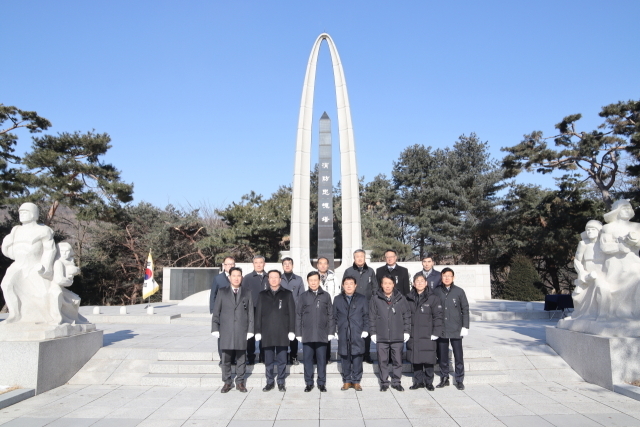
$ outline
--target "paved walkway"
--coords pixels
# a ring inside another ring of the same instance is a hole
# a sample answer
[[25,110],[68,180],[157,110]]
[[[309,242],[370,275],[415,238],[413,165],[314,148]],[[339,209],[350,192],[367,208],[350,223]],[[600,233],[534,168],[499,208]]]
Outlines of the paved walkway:
[[[352,426],[515,426],[519,427],[536,426],[640,426],[640,402],[585,382],[544,343],[545,329],[556,321],[541,320],[498,322],[472,322],[469,336],[464,339],[465,348],[483,352],[478,365],[496,365],[502,375],[503,382],[473,383],[470,378],[465,391],[458,391],[453,386],[431,392],[424,390],[397,392],[393,390],[383,393],[375,386],[366,386],[362,392],[342,391],[332,385],[328,393],[304,393],[301,387],[289,386],[287,392],[262,392],[263,374],[255,373],[246,381],[250,393],[243,394],[234,390],[222,396],[218,387],[196,387],[143,385],[143,378],[149,374],[151,365],[157,362],[160,351],[215,352],[215,342],[209,334],[208,320],[203,311],[189,309],[193,316],[171,324],[97,324],[104,332],[104,347],[94,357],[68,384],[9,407],[0,411],[0,426],[113,426],[117,427],[138,426],[168,427],[179,426],[328,426],[333,427]],[[167,306],[157,311],[183,311],[174,306]],[[211,385],[217,385],[220,375],[212,375]]]

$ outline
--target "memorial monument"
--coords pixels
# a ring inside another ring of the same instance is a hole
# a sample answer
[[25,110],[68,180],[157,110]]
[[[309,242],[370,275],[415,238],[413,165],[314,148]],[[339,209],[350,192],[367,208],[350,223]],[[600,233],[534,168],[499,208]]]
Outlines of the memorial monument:
[[20,225],[14,227],[2,241],[2,253],[14,261],[9,267],[0,285],[9,311],[7,319],[0,324],[0,383],[36,388],[36,394],[61,385],[71,378],[102,345],[102,331],[96,331],[96,327],[79,314],[80,297],[67,289],[79,271],[73,262],[71,245],[67,243],[54,244],[53,231],[48,227],[37,223],[39,214],[37,205],[25,202],[19,209]]
[[312,269],[310,251],[310,182],[313,105],[317,60],[320,47],[323,41],[327,42],[330,52],[333,68],[336,97],[339,134],[342,199],[342,263],[336,272],[336,279],[340,279],[345,269],[353,264],[353,251],[362,247],[362,243],[358,176],[355,153],[355,144],[345,76],[341,61],[334,42],[328,34],[323,33],[315,41],[309,59],[303,86],[297,133],[294,172],[289,256],[293,259],[302,278]]
[[319,163],[318,186],[318,239],[317,258],[326,257],[329,262],[329,270],[333,271],[335,269],[334,250],[333,207],[332,157],[331,120],[325,111],[320,119],[319,128],[320,133],[319,142]]
[[571,316],[560,320],[555,328],[547,328],[547,342],[586,380],[611,389],[618,383],[640,380],[640,224],[629,221],[635,215],[629,200],[620,200],[615,202],[610,212],[604,214],[605,224],[592,220],[587,223],[575,255],[574,263],[578,276],[573,297],[575,309]]

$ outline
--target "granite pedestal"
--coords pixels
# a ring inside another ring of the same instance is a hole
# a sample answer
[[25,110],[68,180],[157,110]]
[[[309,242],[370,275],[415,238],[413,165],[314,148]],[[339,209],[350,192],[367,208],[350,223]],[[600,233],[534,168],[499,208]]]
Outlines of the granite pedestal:
[[15,385],[25,388],[33,388],[37,394],[47,391],[60,386],[68,382],[103,345],[103,331],[93,331],[91,332],[53,339],[36,341],[0,341],[0,384]]
[[546,330],[546,341],[584,380],[601,386],[613,391],[615,386],[640,379],[640,338],[629,338],[609,337],[593,335],[549,326]]

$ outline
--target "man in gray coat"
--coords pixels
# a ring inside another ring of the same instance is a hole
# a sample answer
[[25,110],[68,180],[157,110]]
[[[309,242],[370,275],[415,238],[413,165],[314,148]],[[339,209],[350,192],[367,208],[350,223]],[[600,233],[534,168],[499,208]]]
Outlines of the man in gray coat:
[[[352,277],[356,279],[356,292],[366,297],[367,307],[372,297],[376,293],[379,288],[375,270],[369,267],[366,263],[366,255],[365,251],[361,249],[357,249],[354,253],[354,264],[346,270],[343,277]],[[370,353],[371,338],[368,334],[364,341],[364,356],[363,361],[369,364],[373,363]]]
[[452,269],[448,268],[444,268],[441,273],[442,281],[442,286],[437,287],[434,292],[440,299],[444,312],[444,325],[442,334],[438,341],[438,348],[437,348],[440,370],[441,381],[435,388],[441,388],[449,385],[449,344],[451,345],[455,361],[455,370],[456,388],[459,390],[464,390],[464,366],[462,342],[462,338],[468,335],[469,323],[470,319],[469,314],[469,304],[464,290],[454,284],[454,273]]
[[[224,258],[222,266],[222,271],[215,277],[211,287],[210,298],[210,312],[212,315],[215,304],[215,301],[218,293],[221,289],[225,287],[229,287],[230,283],[229,278],[229,270],[233,267],[235,267],[235,260],[232,256],[228,256]],[[218,340],[218,352],[220,361],[222,361],[222,356],[219,338]],[[234,362],[232,360],[232,365]]]
[[220,393],[226,393],[231,390],[233,383],[231,377],[231,359],[235,357],[236,361],[236,389],[242,392],[247,392],[245,384],[246,358],[247,340],[254,336],[254,321],[253,302],[250,290],[241,286],[242,280],[242,269],[233,266],[230,270],[230,287],[224,287],[218,293],[212,316],[212,335],[219,340],[222,351],[222,379],[224,383]]

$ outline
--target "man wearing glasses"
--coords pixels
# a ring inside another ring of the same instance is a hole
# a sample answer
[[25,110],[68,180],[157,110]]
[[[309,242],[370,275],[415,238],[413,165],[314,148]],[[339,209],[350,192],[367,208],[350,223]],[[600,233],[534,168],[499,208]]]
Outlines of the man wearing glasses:
[[397,264],[397,255],[396,251],[392,249],[388,249],[384,254],[386,265],[379,267],[376,271],[377,283],[382,284],[382,279],[385,275],[389,275],[395,283],[394,284],[395,288],[405,297],[410,291],[410,285],[408,269]]

